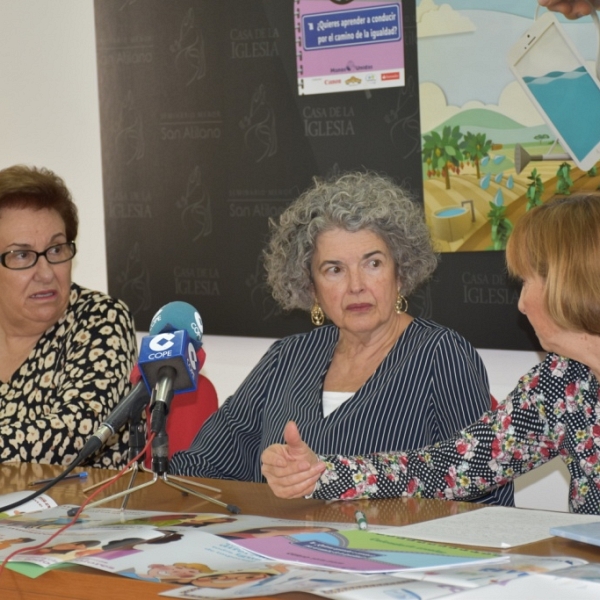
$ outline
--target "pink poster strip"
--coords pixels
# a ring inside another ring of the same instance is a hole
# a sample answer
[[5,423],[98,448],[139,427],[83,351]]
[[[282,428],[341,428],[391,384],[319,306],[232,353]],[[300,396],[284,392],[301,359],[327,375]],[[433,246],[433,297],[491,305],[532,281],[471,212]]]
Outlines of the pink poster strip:
[[298,89],[300,95],[372,89],[403,86],[405,82],[402,7],[399,1],[354,1],[349,8],[341,9],[330,0],[296,0],[295,20],[297,53]]

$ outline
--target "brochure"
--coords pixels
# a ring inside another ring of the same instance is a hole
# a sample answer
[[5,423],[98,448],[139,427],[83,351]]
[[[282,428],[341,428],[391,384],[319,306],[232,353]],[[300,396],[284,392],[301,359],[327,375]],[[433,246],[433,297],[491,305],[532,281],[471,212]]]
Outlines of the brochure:
[[375,532],[354,529],[347,530],[277,536],[269,539],[236,539],[235,543],[258,554],[277,561],[297,563],[324,568],[366,573],[378,573],[412,569],[442,567],[480,562],[495,562],[507,560],[507,557],[493,553],[469,549],[463,549],[446,545],[390,536]]

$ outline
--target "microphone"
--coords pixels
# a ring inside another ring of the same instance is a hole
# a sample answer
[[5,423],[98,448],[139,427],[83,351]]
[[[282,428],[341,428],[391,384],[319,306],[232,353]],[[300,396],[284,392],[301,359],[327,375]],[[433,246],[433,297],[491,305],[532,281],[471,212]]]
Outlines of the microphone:
[[[138,381],[129,393],[120,401],[107,418],[87,441],[80,452],[76,460],[78,465],[103,447],[110,437],[119,430],[133,417],[138,415],[150,401],[150,395],[144,382],[140,381],[138,376]],[[135,368],[132,372],[132,378],[135,377]]]
[[172,302],[161,309],[153,318],[150,327],[150,334],[141,340],[139,364],[143,379],[152,391],[150,429],[155,435],[152,447],[152,463],[154,472],[161,474],[167,472],[168,460],[168,439],[166,431],[166,420],[174,394],[196,390],[201,358],[205,356],[201,347],[203,328],[199,312],[192,306],[183,302]]
[[192,391],[196,389],[199,369],[199,363],[195,348],[186,331],[179,330],[171,333],[167,332],[152,336],[146,336],[142,339],[138,363],[142,376],[148,389],[152,391],[152,402],[153,406],[161,405],[161,410],[166,415],[174,393]]
[[198,311],[191,305],[185,302],[175,301],[164,306],[153,317],[150,325],[149,336],[142,338],[139,362],[143,378],[149,390],[152,390],[152,407],[159,407],[156,418],[158,422],[152,424],[152,429],[156,434],[162,427],[160,420],[166,416],[174,393],[192,391],[196,389],[199,369],[198,353],[202,346],[203,324]]
[[154,335],[165,333],[171,333],[178,330],[182,330],[187,332],[194,347],[197,351],[202,345],[203,324],[198,311],[191,305],[185,302],[179,301],[174,301],[161,308],[154,316],[150,324],[149,334]]
[[[131,391],[120,401],[107,418],[87,441],[75,460],[80,464],[103,447],[110,437],[119,430],[134,417],[138,416],[151,400],[150,393],[156,381],[150,376],[160,369],[160,365],[148,366],[148,376],[144,377],[144,372],[139,361],[130,374],[130,381],[134,385]],[[178,329],[180,334],[186,333],[193,350],[193,358],[189,357],[189,363],[195,365],[189,373],[189,390],[196,389],[198,373],[205,359],[205,355],[202,344],[203,325],[198,311],[188,303],[176,301],[168,304],[161,308],[154,316],[151,322],[151,332],[155,335],[170,334]],[[161,396],[165,416],[170,402],[167,382],[163,382]],[[177,386],[181,386],[183,377],[177,378]],[[175,391],[188,391],[177,387]],[[153,336],[146,336],[142,341],[148,338]]]

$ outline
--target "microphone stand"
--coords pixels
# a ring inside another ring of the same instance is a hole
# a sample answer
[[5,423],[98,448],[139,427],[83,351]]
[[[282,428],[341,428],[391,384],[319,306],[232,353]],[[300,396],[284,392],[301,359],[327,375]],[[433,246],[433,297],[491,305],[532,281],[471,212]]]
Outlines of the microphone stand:
[[[86,508],[91,508],[119,498],[123,498],[121,509],[125,510],[130,494],[150,486],[160,481],[186,494],[190,494],[206,501],[211,502],[226,509],[233,514],[239,514],[240,510],[237,506],[225,503],[210,496],[189,488],[190,485],[220,493],[220,489],[168,474],[168,435],[166,431],[166,420],[165,403],[157,402],[152,412],[152,430],[158,429],[152,443],[152,469],[147,469],[143,462],[143,457],[128,469],[131,474],[128,486],[125,490],[89,504]],[[131,456],[137,456],[142,450],[146,444],[143,424],[140,415],[130,420],[129,430],[130,434],[129,445]],[[140,471],[154,474],[152,480],[133,487],[136,475]],[[115,480],[116,475],[107,480],[84,489],[86,492],[108,481]],[[152,395],[154,400],[155,390]],[[155,426],[155,421],[159,422]]]

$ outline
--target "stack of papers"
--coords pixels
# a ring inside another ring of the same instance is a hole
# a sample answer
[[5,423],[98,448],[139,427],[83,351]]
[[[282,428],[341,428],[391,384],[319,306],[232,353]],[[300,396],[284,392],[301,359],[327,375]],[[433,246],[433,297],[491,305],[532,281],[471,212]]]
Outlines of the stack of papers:
[[440,542],[489,548],[510,548],[536,542],[557,535],[550,532],[552,528],[574,525],[586,525],[600,521],[598,515],[583,515],[559,512],[490,506],[481,509],[443,518],[405,526],[388,528],[386,533],[410,538]]
[[[72,520],[67,515],[70,505],[43,509],[35,504],[33,513],[0,516],[0,561],[16,550],[21,551],[7,566],[33,578],[59,565],[79,564],[135,579],[168,583],[178,587],[162,595],[183,598],[236,598],[269,595],[301,590],[329,598],[347,600],[363,598],[387,600],[392,597],[447,598],[489,598],[526,597],[531,591],[548,599],[573,594],[579,599],[600,595],[600,569],[571,557],[538,557],[500,554],[451,545],[456,543],[502,547],[549,537],[549,521],[560,527],[599,519],[594,517],[490,507],[444,519],[403,527],[370,526],[366,532],[342,523],[296,521],[244,515],[174,513],[93,508],[83,511],[77,522],[53,540],[47,541],[57,530]],[[54,504],[50,498],[40,500],[42,507]]]

